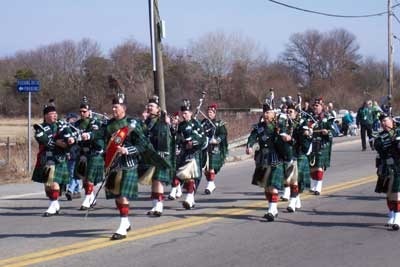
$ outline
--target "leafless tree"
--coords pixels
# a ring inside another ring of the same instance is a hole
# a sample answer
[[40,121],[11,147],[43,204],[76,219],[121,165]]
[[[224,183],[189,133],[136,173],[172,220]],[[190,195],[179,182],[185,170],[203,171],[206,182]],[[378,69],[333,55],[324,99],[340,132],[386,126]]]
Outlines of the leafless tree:
[[221,31],[209,33],[204,35],[196,41],[191,42],[189,50],[194,60],[200,64],[206,73],[210,82],[214,88],[210,88],[217,99],[221,101],[223,93],[222,91],[223,83],[226,79],[227,74],[231,72],[234,64],[240,61],[242,66],[251,62],[257,54],[258,50],[258,46],[249,39],[244,37],[240,34],[231,34],[229,35]]
[[[127,95],[128,99],[135,99],[135,103],[144,103],[154,92],[154,90],[151,66],[151,60],[150,49],[140,44],[134,40],[129,40],[112,49],[110,55],[113,67],[113,74],[115,77],[121,84]],[[142,107],[138,108],[142,110]]]

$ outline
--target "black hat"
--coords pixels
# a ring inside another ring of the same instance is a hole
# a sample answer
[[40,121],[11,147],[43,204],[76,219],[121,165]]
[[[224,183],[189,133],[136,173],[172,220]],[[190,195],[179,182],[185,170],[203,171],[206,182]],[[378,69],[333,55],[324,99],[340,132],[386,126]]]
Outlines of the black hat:
[[126,102],[126,98],[124,94],[122,93],[117,93],[117,95],[113,98],[112,102],[113,106],[115,104],[121,104],[125,105],[127,104]]
[[270,111],[270,110],[274,110],[273,101],[271,101],[268,97],[265,101],[265,103],[263,105],[263,112]]
[[80,106],[80,108],[84,108],[88,110],[90,109],[90,108],[88,99],[85,95],[82,99]]
[[47,105],[49,106],[45,106],[43,110],[43,114],[45,115],[51,112],[57,111],[55,110],[57,109],[53,106],[51,106]]
[[314,99],[314,105],[319,104],[319,105],[323,105],[323,101],[322,97],[318,97]]
[[57,111],[56,110],[54,100],[55,99],[50,99],[48,104],[46,105],[44,105],[43,114],[45,115],[51,112]]
[[150,98],[149,97],[148,103],[153,103],[157,105],[159,105],[159,97],[155,95],[153,96]]
[[182,102],[180,109],[182,111],[190,111],[191,109],[191,104],[189,99],[184,99]]
[[287,105],[287,109],[291,109],[296,110],[297,108],[297,103],[293,101],[289,101],[285,104]]
[[390,115],[386,113],[384,113],[384,112],[380,114],[379,119],[381,121],[388,117],[390,117]]
[[79,116],[75,113],[71,112],[66,115],[66,119],[68,120],[72,118],[73,118],[77,119],[78,117]]

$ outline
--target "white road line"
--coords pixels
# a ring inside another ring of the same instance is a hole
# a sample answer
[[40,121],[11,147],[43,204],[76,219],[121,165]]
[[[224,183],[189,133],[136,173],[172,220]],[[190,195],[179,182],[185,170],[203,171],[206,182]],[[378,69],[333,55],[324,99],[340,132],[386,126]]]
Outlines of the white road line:
[[0,200],[15,199],[33,196],[43,195],[44,197],[45,193],[43,191],[41,192],[31,193],[15,195],[11,195],[0,197]]

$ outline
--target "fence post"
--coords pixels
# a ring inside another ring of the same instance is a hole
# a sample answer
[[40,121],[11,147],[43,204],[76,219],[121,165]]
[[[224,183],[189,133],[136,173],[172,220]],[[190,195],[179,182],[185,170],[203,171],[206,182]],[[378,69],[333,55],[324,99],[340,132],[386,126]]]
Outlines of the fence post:
[[6,145],[7,154],[6,163],[8,165],[10,161],[11,150],[10,147],[11,147],[10,144],[10,138],[8,135]]

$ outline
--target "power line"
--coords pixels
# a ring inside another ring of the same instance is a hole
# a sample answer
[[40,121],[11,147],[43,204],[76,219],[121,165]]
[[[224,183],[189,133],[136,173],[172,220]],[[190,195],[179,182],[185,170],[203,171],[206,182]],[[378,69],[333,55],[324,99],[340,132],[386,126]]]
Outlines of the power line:
[[[372,14],[360,15],[344,15],[328,13],[311,10],[298,7],[294,6],[281,2],[273,0],[267,0],[273,3],[287,7],[293,9],[305,12],[321,15],[333,17],[348,18],[362,18],[378,16],[384,15],[388,13],[387,11],[383,12],[376,13]],[[397,4],[392,6],[392,8],[394,8],[400,5],[400,3]]]
[[399,19],[396,15],[395,13],[392,13],[393,16],[400,25],[400,20]]

